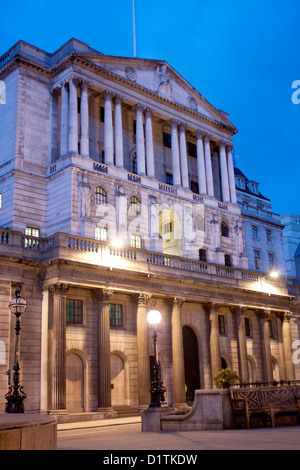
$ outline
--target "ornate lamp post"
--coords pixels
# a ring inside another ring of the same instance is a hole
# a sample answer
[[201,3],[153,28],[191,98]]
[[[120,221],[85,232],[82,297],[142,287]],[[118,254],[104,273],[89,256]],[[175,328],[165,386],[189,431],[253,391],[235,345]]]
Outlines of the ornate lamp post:
[[151,402],[149,407],[161,407],[161,403],[165,402],[164,391],[165,393],[166,389],[161,381],[161,376],[160,365],[158,361],[157,346],[157,337],[156,326],[160,323],[161,319],[161,313],[157,310],[150,310],[147,315],[147,319],[148,323],[154,327],[153,339],[154,339],[155,362],[154,369],[154,378],[151,384],[150,392],[151,394]]
[[10,301],[9,306],[11,313],[16,314],[16,324],[15,328],[16,332],[15,353],[14,363],[13,370],[13,383],[11,386],[9,383],[9,388],[8,392],[5,396],[7,402],[5,406],[5,411],[8,413],[24,413],[24,405],[23,400],[27,397],[23,390],[23,386],[20,386],[19,381],[20,376],[19,372],[20,368],[19,363],[19,342],[21,326],[20,325],[20,318],[22,314],[26,311],[27,307],[27,301],[20,296],[20,291],[16,289],[15,293],[15,297]]

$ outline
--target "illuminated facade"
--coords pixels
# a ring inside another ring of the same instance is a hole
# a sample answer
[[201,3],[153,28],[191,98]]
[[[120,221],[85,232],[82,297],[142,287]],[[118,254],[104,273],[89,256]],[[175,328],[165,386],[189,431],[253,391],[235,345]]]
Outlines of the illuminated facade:
[[228,114],[215,108],[166,62],[104,55],[73,38],[52,55],[20,41],[0,58],[0,79],[5,82],[6,104],[0,105],[0,227],[0,253],[1,257],[0,288],[0,404],[3,409],[7,382],[3,373],[12,367],[14,340],[13,324],[7,306],[16,286],[22,286],[22,296],[28,300],[28,309],[22,320],[21,357],[22,383],[27,394],[26,410],[49,410],[55,413],[90,412],[109,413],[122,407],[142,408],[148,405],[153,346],[152,333],[146,322],[147,311],[155,306],[163,315],[158,338],[158,352],[167,401],[179,409],[192,399],[195,388],[212,388],[214,374],[226,366],[236,369],[244,381],[254,380],[291,379],[297,377],[297,367],[292,361],[292,341],[298,337],[298,308],[295,294],[288,293],[284,278],[270,278],[268,270],[254,268],[247,251],[244,214],[237,200],[232,154],[232,138],[237,131],[228,118]]

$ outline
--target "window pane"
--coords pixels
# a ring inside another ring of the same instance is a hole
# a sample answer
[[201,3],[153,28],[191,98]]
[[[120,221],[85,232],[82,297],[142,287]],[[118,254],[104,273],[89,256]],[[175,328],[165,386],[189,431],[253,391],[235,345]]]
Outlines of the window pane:
[[98,205],[107,205],[107,194],[105,190],[101,187],[97,187],[95,190],[95,203]]
[[123,318],[122,305],[118,304],[109,304],[110,325],[111,326],[116,326],[120,327],[123,326]]
[[224,315],[218,315],[219,331],[220,334],[225,334],[225,320]]
[[69,323],[75,323],[79,324],[83,323],[83,300],[67,299],[66,304],[66,322]]

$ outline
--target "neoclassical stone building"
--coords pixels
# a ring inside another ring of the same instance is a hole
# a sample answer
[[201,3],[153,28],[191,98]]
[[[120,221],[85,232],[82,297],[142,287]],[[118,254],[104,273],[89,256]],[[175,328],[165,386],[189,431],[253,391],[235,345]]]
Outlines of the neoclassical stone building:
[[271,278],[268,271],[253,268],[247,254],[243,215],[237,200],[232,155],[232,139],[238,129],[229,121],[228,114],[215,108],[166,62],[105,55],[72,38],[52,55],[20,40],[0,60],[0,78],[5,84],[5,104],[0,104],[0,329],[0,410],[4,410],[4,396],[7,390],[7,370],[12,368],[14,355],[14,321],[7,305],[17,286],[28,303],[28,308],[22,319],[20,359],[22,383],[27,395],[25,406],[27,411],[50,411],[57,413],[110,411],[124,407],[143,408],[149,404],[149,390],[154,351],[152,332],[146,321],[147,312],[153,307],[162,313],[162,321],[158,330],[158,354],[168,402],[179,408],[192,400],[195,389],[213,387],[213,376],[224,366],[235,368],[243,381],[300,378],[296,362],[292,360],[293,342],[299,335],[299,308],[296,291],[288,292],[284,277]]

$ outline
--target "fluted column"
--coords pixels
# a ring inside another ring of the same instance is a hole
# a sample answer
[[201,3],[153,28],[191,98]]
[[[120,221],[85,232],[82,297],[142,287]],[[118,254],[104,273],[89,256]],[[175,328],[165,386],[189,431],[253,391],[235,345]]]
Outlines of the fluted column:
[[256,314],[258,317],[260,322],[261,334],[262,358],[263,358],[264,382],[270,382],[273,380],[272,361],[271,357],[270,338],[270,331],[268,322],[269,316],[269,312],[266,310],[256,310]]
[[60,156],[65,155],[68,153],[68,133],[69,125],[68,121],[69,117],[69,100],[67,84],[63,83],[61,86],[61,112],[60,135]]
[[226,150],[225,146],[225,142],[221,141],[219,146],[220,154],[220,163],[221,177],[222,197],[222,201],[227,203],[230,202],[229,185],[228,171],[227,162]]
[[212,165],[211,156],[210,141],[210,137],[206,135],[204,137],[204,148],[205,164],[206,176],[207,190],[207,194],[210,196],[214,196],[214,187],[213,182]]
[[203,142],[203,135],[199,130],[196,134],[197,156],[197,163],[198,177],[199,189],[199,193],[203,195],[207,194],[206,176],[205,165],[204,153]]
[[219,335],[218,312],[220,305],[212,303],[204,304],[204,307],[208,315],[209,325],[209,332],[210,336],[209,340],[210,344],[211,368],[212,372],[212,381],[216,374],[222,369],[221,363],[221,359],[220,348]]
[[77,83],[77,79],[71,79],[69,82],[69,153],[78,153],[78,104]]
[[228,146],[227,147],[227,153],[228,173],[229,179],[230,195],[230,199],[233,204],[237,204],[236,189],[235,180],[233,162],[232,150],[232,146],[230,145]]
[[187,152],[186,137],[185,126],[181,124],[179,127],[179,137],[180,153],[181,173],[182,181],[182,185],[184,189],[189,189],[189,182],[188,163]]
[[149,351],[148,333],[147,312],[147,303],[150,297],[146,294],[140,293],[138,297],[137,316],[137,332],[138,366],[138,385],[139,407],[143,408],[149,405],[150,401],[150,374]]
[[285,362],[286,380],[295,380],[295,372],[294,367],[292,361],[292,342],[291,335],[290,322],[291,312],[284,312],[282,319],[282,330],[283,342]]
[[114,115],[115,119],[115,163],[117,167],[122,168],[123,168],[124,164],[123,147],[123,136],[122,113],[122,99],[120,96],[116,96],[115,101],[115,111]]
[[89,156],[89,117],[88,94],[88,84],[84,82],[81,86],[81,91],[80,110],[81,130],[80,147],[80,151],[81,155],[85,157]]
[[242,307],[237,306],[230,309],[235,314],[236,320],[237,338],[238,352],[239,374],[241,381],[248,383],[249,381],[248,360],[247,355],[246,334],[245,327],[245,313],[247,309]]
[[152,111],[148,108],[145,113],[145,124],[146,146],[146,154],[147,172],[147,176],[151,178],[155,176],[154,163],[154,158],[153,139],[152,118]]
[[113,132],[112,109],[112,93],[105,91],[104,96],[104,150],[105,164],[110,165],[114,165],[114,158],[113,151],[114,153],[113,144]]
[[179,146],[178,139],[178,122],[174,120],[172,120],[170,126],[171,124],[171,143],[172,161],[173,181],[173,185],[177,187],[181,186],[180,162]]
[[95,292],[98,300],[99,315],[98,320],[98,411],[107,410],[111,408],[111,377],[110,354],[110,329],[109,306],[109,301],[114,291],[107,289],[100,289]]
[[49,287],[49,289],[53,296],[53,331],[52,356],[53,372],[52,395],[52,410],[59,411],[66,411],[66,295],[68,290],[68,286],[64,284],[56,284]]
[[145,175],[145,141],[144,136],[143,113],[143,109],[141,105],[137,105],[136,108],[136,142],[137,164],[137,174],[140,175]]
[[183,340],[182,324],[181,317],[181,310],[183,303],[183,299],[178,298],[174,298],[172,309],[172,347],[173,369],[173,400],[175,408],[180,408],[186,405],[185,380],[184,355]]

